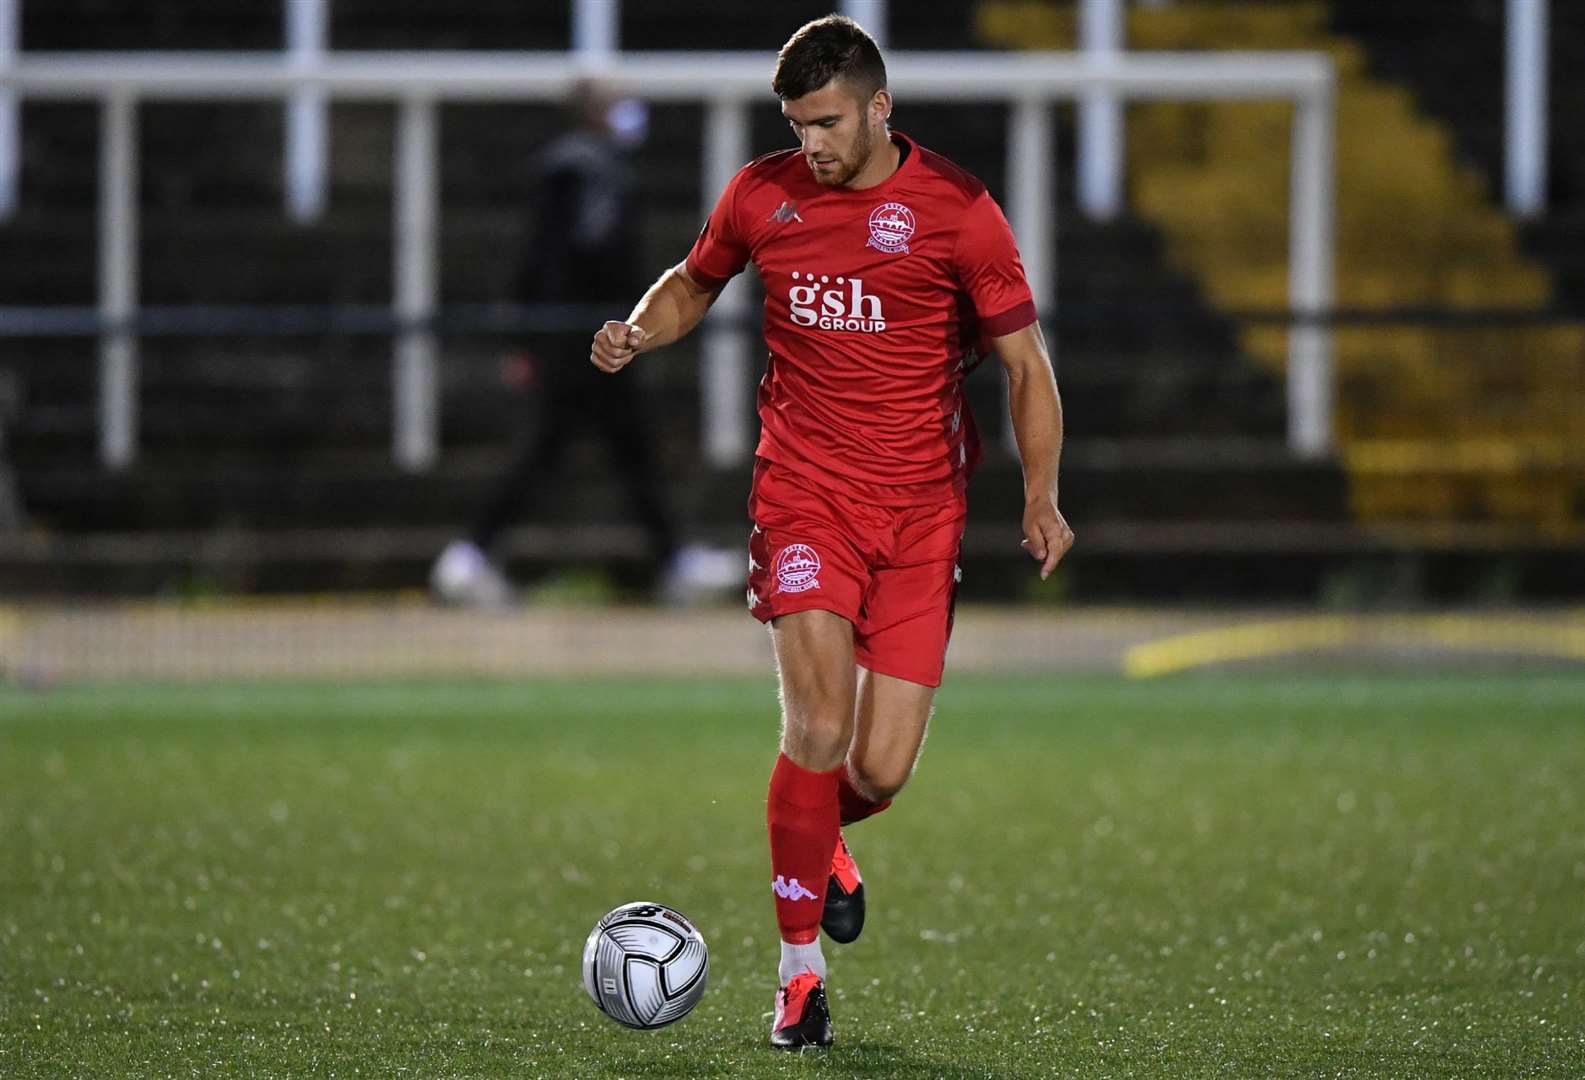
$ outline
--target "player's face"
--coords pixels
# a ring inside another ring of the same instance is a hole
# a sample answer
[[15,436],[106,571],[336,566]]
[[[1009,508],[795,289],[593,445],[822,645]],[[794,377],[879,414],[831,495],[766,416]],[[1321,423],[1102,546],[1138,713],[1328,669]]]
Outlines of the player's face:
[[840,79],[833,79],[820,89],[790,101],[783,101],[782,110],[801,146],[801,150],[817,183],[831,187],[845,186],[859,176],[870,162],[890,111],[890,96],[883,88],[866,101],[859,100],[850,86]]

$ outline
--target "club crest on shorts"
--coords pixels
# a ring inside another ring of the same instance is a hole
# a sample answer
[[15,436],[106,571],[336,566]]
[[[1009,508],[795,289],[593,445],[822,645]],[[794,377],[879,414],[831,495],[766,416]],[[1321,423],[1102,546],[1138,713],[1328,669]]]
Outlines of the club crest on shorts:
[[914,216],[910,209],[900,203],[888,202],[874,208],[868,220],[870,239],[866,245],[889,254],[907,254],[910,250],[907,243],[914,233],[916,225]]
[[781,592],[796,593],[819,587],[817,576],[821,568],[821,562],[815,551],[807,545],[795,542],[782,549],[775,558],[773,570]]

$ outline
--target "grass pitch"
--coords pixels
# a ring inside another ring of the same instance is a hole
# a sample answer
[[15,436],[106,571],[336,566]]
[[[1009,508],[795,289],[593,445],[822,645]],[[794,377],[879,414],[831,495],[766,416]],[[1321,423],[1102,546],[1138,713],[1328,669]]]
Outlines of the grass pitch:
[[[870,891],[870,927],[854,946],[828,946],[838,1047],[824,1055],[778,1056],[764,1046],[776,957],[762,807],[777,725],[769,681],[243,686],[0,692],[0,1076],[419,1076],[1581,1076],[1585,1068],[1585,676],[1467,678],[1206,676],[1136,684],[1106,679],[956,678],[946,686],[918,776],[892,811],[849,832]],[[619,901],[667,901],[698,922],[712,948],[711,988],[694,1015],[659,1033],[632,1033],[599,1016],[578,985],[579,948],[594,919]]]

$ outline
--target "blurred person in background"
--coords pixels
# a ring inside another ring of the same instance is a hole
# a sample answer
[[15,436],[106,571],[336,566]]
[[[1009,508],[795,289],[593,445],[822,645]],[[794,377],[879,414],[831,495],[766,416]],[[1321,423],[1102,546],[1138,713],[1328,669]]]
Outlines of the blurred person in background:
[[[545,335],[526,358],[540,420],[520,445],[465,535],[451,541],[432,564],[431,591],[446,603],[498,609],[515,603],[515,589],[491,556],[502,533],[515,521],[525,518],[570,444],[586,435],[602,441],[645,536],[660,598],[682,603],[702,591],[743,584],[742,560],[731,553],[680,543],[674,513],[665,499],[657,446],[639,385],[631,379],[614,386],[587,363],[587,336],[578,333]],[[631,155],[647,136],[647,109],[642,101],[620,98],[595,81],[578,82],[565,102],[565,131],[536,155],[533,242],[525,257],[519,286],[520,300],[538,304],[598,305],[623,304],[643,287],[637,248],[639,209]]]
[[672,343],[696,326],[726,283],[752,261],[765,288],[764,332],[770,360],[759,391],[761,434],[750,495],[749,602],[753,616],[769,625],[780,681],[783,731],[767,797],[771,890],[782,947],[769,1042],[779,1048],[825,1047],[833,1042],[820,931],[842,944],[858,938],[865,921],[864,885],[841,828],[885,811],[908,780],[922,746],[951,631],[969,476],[980,457],[980,442],[961,386],[966,373],[992,348],[1007,372],[1012,420],[1024,475],[1023,544],[1047,578],[1074,539],[1056,504],[1063,417],[1054,377],[1011,228],[982,181],[888,126],[893,105],[876,42],[848,17],[830,16],[805,25],[782,47],[772,85],[798,146],[748,163],[729,181],[687,259],[662,275],[623,321],[607,321],[592,339],[590,362],[617,374],[639,353]]

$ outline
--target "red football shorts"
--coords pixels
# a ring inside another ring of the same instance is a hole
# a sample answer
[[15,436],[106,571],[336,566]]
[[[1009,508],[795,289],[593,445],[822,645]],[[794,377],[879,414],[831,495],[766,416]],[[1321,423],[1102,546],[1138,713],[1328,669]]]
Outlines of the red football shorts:
[[845,618],[855,627],[855,662],[872,671],[928,686],[939,686],[952,625],[960,548],[966,520],[966,502],[962,499],[915,507],[883,507],[818,484],[774,462],[757,459],[748,508],[754,525],[750,540],[749,604],[753,616],[763,622],[804,610],[826,610]]

